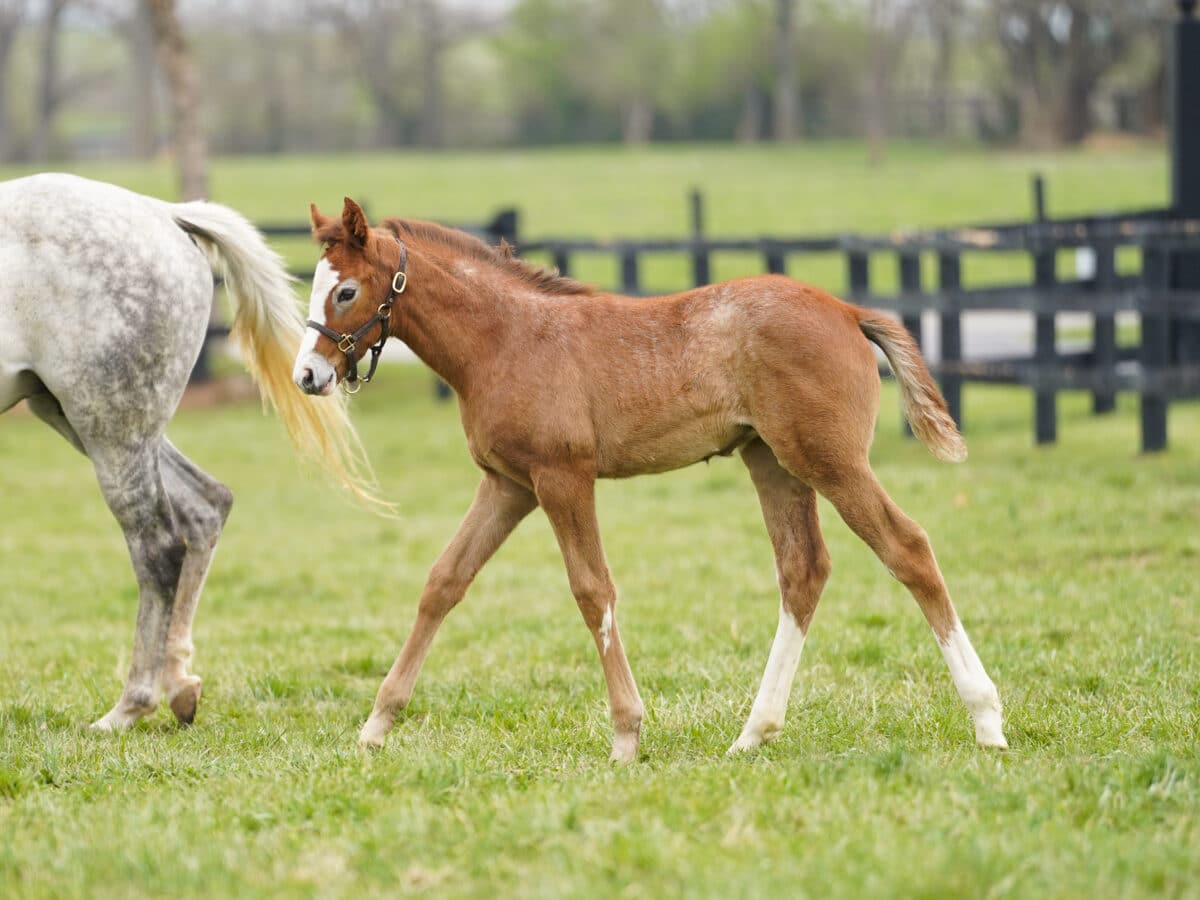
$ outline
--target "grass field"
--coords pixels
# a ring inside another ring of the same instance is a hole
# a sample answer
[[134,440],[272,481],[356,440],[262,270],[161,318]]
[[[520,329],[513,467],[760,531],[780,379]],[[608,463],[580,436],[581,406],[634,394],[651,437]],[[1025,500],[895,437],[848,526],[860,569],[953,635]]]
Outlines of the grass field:
[[[699,186],[707,198],[707,231],[722,236],[822,234],[846,232],[879,233],[897,229],[1025,219],[1031,217],[1030,174],[1044,173],[1052,216],[1166,205],[1168,185],[1167,160],[1163,147],[1149,144],[1086,152],[1044,154],[893,144],[885,166],[869,167],[861,143],[825,142],[789,146],[669,145],[627,150],[589,147],[478,153],[459,152],[319,157],[312,156],[240,158],[214,161],[211,177],[211,195],[259,222],[307,222],[308,202],[315,201],[327,213],[339,211],[344,194],[367,203],[371,216],[399,215],[468,223],[484,221],[503,206],[520,209],[523,235],[529,236],[626,237],[680,236],[688,232],[687,191]],[[74,171],[163,197],[174,197],[173,171],[165,161],[154,165],[109,163],[77,164]],[[1017,255],[970,254],[964,258],[964,283],[1031,277],[1030,261]],[[789,258],[789,273],[836,291],[845,287],[845,260],[833,253]],[[682,256],[661,255],[642,261],[642,279],[649,289],[672,290],[686,283],[688,268]],[[619,282],[614,258],[581,256],[574,261],[576,276],[608,286]],[[763,271],[760,257],[731,253],[714,257],[713,277],[723,278]],[[310,270],[316,256],[306,240],[280,244],[293,265]],[[896,285],[895,260],[879,258],[873,266],[874,285],[886,289]],[[0,178],[25,174],[26,169],[0,169]],[[933,279],[933,259],[926,260],[927,278]],[[1136,258],[1124,255],[1122,266],[1136,265]]]
[[[936,645],[913,601],[825,504],[821,514],[835,569],[807,643],[783,736],[756,755],[724,757],[749,711],[776,624],[772,556],[750,483],[736,459],[599,487],[600,517],[621,598],[621,632],[648,711],[640,760],[624,770],[607,764],[610,732],[599,661],[570,595],[551,531],[539,513],[518,529],[443,628],[407,712],[383,753],[360,756],[353,739],[412,620],[425,573],[464,512],[477,482],[453,406],[433,403],[427,372],[393,364],[355,401],[356,417],[398,520],[366,515],[293,464],[280,428],[252,404],[180,412],[169,432],[176,443],[238,496],[196,621],[197,667],[206,691],[195,727],[179,730],[165,709],[126,735],[98,737],[84,729],[117,698],[127,662],[137,596],[122,541],[83,458],[30,416],[0,419],[0,897],[250,896],[631,896],[1200,897],[1200,603],[1200,406],[1172,406],[1170,452],[1140,458],[1134,398],[1105,418],[1090,417],[1085,395],[1063,395],[1058,445],[1032,449],[1028,393],[976,387],[965,392],[969,462],[947,467],[902,437],[889,384],[872,460],[890,494],[928,530],[965,623],[1005,702],[1009,753],[979,752]],[[1165,161],[1157,148],[1039,157],[897,146],[884,170],[867,169],[856,144],[776,149],[667,148],[628,153],[586,149],[545,153],[218,161],[214,195],[259,219],[298,219],[310,198],[335,208],[344,192],[369,197],[373,210],[473,220],[508,202],[523,207],[527,234],[676,234],[684,228],[682,193],[694,182],[709,191],[711,231],[732,234],[881,228],[1025,216],[1029,170],[1047,172],[1054,213],[1164,203]],[[103,165],[81,171],[169,196],[167,168]],[[284,247],[297,262],[312,264],[313,247]]]
[[413,702],[384,753],[360,757],[353,738],[409,625],[425,572],[466,506],[476,481],[452,405],[434,405],[423,371],[392,365],[358,403],[358,421],[400,519],[386,522],[358,512],[320,483],[299,477],[277,426],[249,405],[180,413],[171,435],[238,495],[196,625],[205,699],[195,728],[178,730],[165,710],[127,735],[100,738],[83,730],[119,693],[136,599],[122,544],[83,459],[32,418],[7,416],[0,431],[0,490],[7,516],[0,540],[5,576],[0,615],[0,894],[12,897],[444,894],[506,896],[1196,896],[1200,877],[1199,659],[1200,409],[1183,404],[1172,411],[1173,450],[1155,458],[1137,458],[1134,409],[1093,419],[1079,396],[1066,399],[1059,446],[1030,449],[1027,397],[1004,389],[967,392],[972,458],[960,468],[939,464],[900,437],[889,388],[873,460],[893,496],[929,529],[953,594],[1005,701],[1010,753],[979,752],[936,647],[915,605],[826,506],[822,518],[836,568],[808,640],[785,734],[761,753],[732,760],[722,755],[747,714],[775,624],[772,557],[742,465],[727,459],[664,476],[601,485],[600,504],[610,560],[622,592],[622,630],[648,709],[641,760],[623,771],[607,764],[609,727],[596,654],[570,597],[551,533],[539,513],[520,527],[442,630]]

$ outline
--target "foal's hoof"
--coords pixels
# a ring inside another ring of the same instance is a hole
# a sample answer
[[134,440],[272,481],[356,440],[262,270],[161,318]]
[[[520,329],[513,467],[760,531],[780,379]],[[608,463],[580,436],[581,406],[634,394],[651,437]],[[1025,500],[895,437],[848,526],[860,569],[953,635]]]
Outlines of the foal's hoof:
[[169,700],[170,707],[177,720],[183,725],[191,725],[195,718],[202,691],[202,683],[200,678],[194,675],[188,677],[187,681],[172,694]]
[[610,756],[610,762],[614,764],[625,765],[632,763],[636,760],[639,743],[639,733],[624,735],[615,736],[612,752]]
[[776,739],[782,733],[782,723],[778,721],[769,721],[756,724],[748,722],[739,737],[730,747],[727,751],[727,756],[733,756],[756,749]]
[[1003,750],[1008,750],[1008,745],[1002,731],[1002,715],[999,708],[981,711],[976,717],[975,721],[976,743],[982,748],[989,748]]
[[763,744],[762,738],[757,735],[752,735],[742,734],[726,751],[727,756],[734,756],[754,750]]
[[358,739],[358,746],[361,750],[368,751],[380,750],[384,747],[387,733],[390,729],[390,726],[371,717],[360,731]]

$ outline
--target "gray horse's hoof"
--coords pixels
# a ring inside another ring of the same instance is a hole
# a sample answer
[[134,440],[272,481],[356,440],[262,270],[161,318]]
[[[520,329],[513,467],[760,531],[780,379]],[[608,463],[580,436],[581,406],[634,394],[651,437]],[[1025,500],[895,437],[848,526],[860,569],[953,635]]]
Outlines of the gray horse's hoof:
[[170,707],[176,718],[183,725],[190,725],[194,721],[202,691],[202,684],[199,678],[192,676],[192,680],[173,694],[169,702]]

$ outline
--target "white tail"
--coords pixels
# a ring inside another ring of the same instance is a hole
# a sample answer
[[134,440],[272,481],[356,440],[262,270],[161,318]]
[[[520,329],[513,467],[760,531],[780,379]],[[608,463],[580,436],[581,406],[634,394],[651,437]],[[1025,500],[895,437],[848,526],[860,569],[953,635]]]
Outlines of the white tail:
[[318,399],[306,396],[293,385],[291,373],[304,328],[290,279],[278,255],[268,247],[260,233],[243,216],[224,206],[206,202],[167,204],[171,216],[184,231],[194,236],[216,270],[222,274],[235,308],[231,334],[238,344],[249,371],[262,390],[264,408],[276,409],[298,454],[313,461],[362,501],[377,507],[387,507],[376,495],[373,477],[363,449],[348,413],[345,396],[335,395]]

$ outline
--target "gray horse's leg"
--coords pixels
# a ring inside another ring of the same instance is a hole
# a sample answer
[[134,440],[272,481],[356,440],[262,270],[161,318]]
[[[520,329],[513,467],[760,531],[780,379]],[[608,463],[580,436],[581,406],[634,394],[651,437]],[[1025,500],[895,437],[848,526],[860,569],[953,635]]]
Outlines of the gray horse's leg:
[[201,692],[201,679],[189,671],[194,648],[192,637],[192,622],[219,537],[233,502],[233,495],[227,487],[203,472],[164,438],[159,455],[163,481],[187,545],[176,592],[166,643],[166,653],[162,677],[162,689],[177,719],[184,724],[190,724],[195,716]]
[[131,454],[127,447],[111,452],[91,446],[90,453],[104,498],[124,533],[139,587],[139,605],[131,663],[124,691],[115,707],[91,727],[100,730],[118,730],[128,727],[157,708],[168,631],[175,597],[186,552],[186,543],[171,506],[160,472],[160,441]]
[[26,401],[29,408],[37,417],[50,426],[61,435],[81,453],[86,455],[86,451],[79,436],[68,420],[59,401],[43,387],[40,391],[27,397]]

